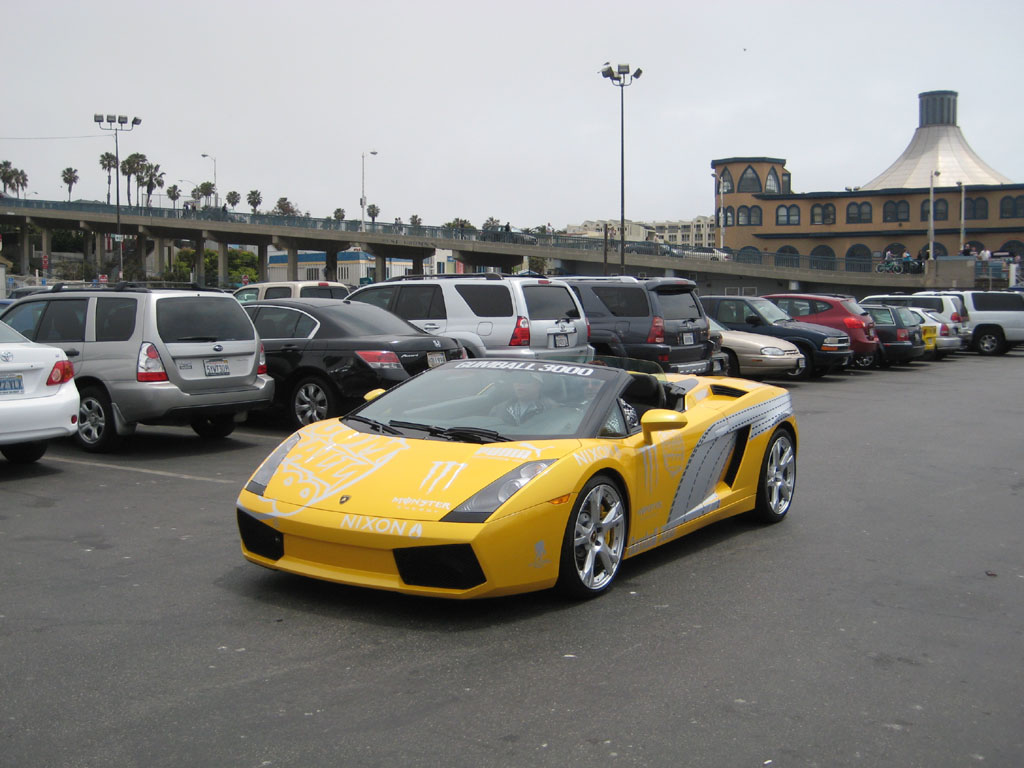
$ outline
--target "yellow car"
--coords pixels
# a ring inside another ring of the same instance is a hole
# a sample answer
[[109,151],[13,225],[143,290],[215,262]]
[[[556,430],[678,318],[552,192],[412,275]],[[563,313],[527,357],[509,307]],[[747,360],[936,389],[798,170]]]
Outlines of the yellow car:
[[798,432],[787,390],[747,380],[650,373],[598,364],[472,358],[436,367],[378,396],[343,418],[312,423],[287,438],[252,475],[236,502],[243,557],[261,566],[329,581],[420,595],[456,598],[495,596],[556,587],[572,597],[592,597],[610,588],[623,560],[727,517],[750,511],[766,524],[781,521],[790,508],[795,487]]

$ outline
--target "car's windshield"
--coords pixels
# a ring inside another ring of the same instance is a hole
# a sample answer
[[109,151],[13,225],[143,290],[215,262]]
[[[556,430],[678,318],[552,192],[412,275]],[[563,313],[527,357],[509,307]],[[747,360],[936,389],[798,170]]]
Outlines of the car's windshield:
[[556,438],[576,435],[596,402],[605,400],[603,393],[621,376],[613,369],[597,366],[535,361],[466,360],[451,363],[423,374],[370,402],[357,412],[360,417],[401,429],[410,437],[438,436],[440,430],[452,430],[452,439],[464,439],[460,429],[471,428],[489,430],[497,434],[489,439]]
[[767,299],[753,298],[749,299],[751,306],[753,306],[766,322],[770,324],[780,321],[788,321],[792,319],[788,314],[773,303]]

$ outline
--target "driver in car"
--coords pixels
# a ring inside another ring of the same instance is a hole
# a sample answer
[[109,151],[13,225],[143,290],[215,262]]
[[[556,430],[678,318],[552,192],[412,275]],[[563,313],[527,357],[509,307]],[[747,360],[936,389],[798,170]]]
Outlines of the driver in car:
[[515,375],[513,383],[513,397],[504,403],[499,404],[492,413],[500,417],[504,423],[517,425],[546,411],[555,405],[554,401],[541,394],[544,379],[538,374]]

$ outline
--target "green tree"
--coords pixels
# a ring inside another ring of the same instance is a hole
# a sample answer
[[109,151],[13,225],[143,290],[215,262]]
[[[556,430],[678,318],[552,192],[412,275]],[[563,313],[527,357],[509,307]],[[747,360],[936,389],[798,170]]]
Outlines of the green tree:
[[418,215],[414,214],[410,216],[410,226],[417,227],[422,226],[422,218]]
[[0,182],[2,185],[4,194],[7,193],[13,178],[13,174],[15,170],[12,165],[11,161],[6,160],[1,162],[0,163]]
[[172,203],[172,207],[176,210],[176,203],[181,195],[181,191],[177,185],[172,185],[167,188],[166,192],[168,199],[170,199]]
[[234,190],[228,192],[225,199],[228,205],[233,209],[238,205],[241,199],[240,194],[236,191],[232,191]]
[[247,203],[252,209],[252,213],[255,214],[258,212],[258,208],[262,202],[262,197],[260,191],[253,189],[247,195]]
[[338,221],[344,220],[345,216],[345,210],[342,208],[336,208],[333,214],[333,218]]
[[154,189],[164,187],[164,180],[165,172],[160,170],[160,164],[153,164],[147,163],[142,170],[142,180],[145,185],[147,192],[147,207],[151,207],[151,199]]
[[131,207],[131,183],[132,177],[141,173],[148,161],[145,155],[141,153],[133,153],[121,161],[120,171],[126,178],[127,205]]
[[457,217],[446,223],[443,226],[447,228],[462,229],[471,230],[475,231],[475,227],[470,223],[468,219]]
[[380,213],[379,207],[375,204],[370,204],[367,208],[367,215],[371,218],[371,222],[375,223],[375,219]]
[[271,211],[272,214],[290,216],[297,216],[301,215],[299,208],[289,201],[287,197],[280,197],[275,206]]
[[62,182],[68,187],[68,203],[71,200],[72,188],[79,180],[77,169],[70,167],[66,167],[61,173]]
[[216,186],[211,181],[206,181],[200,184],[199,188],[201,196],[205,199],[206,206],[211,205],[211,199],[216,192]]
[[200,187],[195,187],[190,191],[190,196],[196,204],[202,197],[202,193]]
[[14,169],[11,180],[11,188],[15,190],[19,197],[21,192],[27,189],[28,183],[28,178],[26,172],[20,169]]
[[483,224],[483,229],[495,229],[500,228],[501,224],[500,220],[494,217],[488,217]]
[[110,172],[117,172],[117,158],[114,153],[107,152],[100,154],[99,162],[101,169],[107,172],[107,204],[110,205],[110,192],[112,177]]

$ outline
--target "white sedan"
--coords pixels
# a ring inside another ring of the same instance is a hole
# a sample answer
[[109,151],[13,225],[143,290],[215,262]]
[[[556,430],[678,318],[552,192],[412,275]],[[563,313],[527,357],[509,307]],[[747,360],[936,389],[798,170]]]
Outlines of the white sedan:
[[30,463],[39,459],[45,452],[50,439],[72,435],[76,432],[79,412],[79,394],[73,378],[73,367],[62,349],[32,342],[0,321],[0,453],[12,463]]

